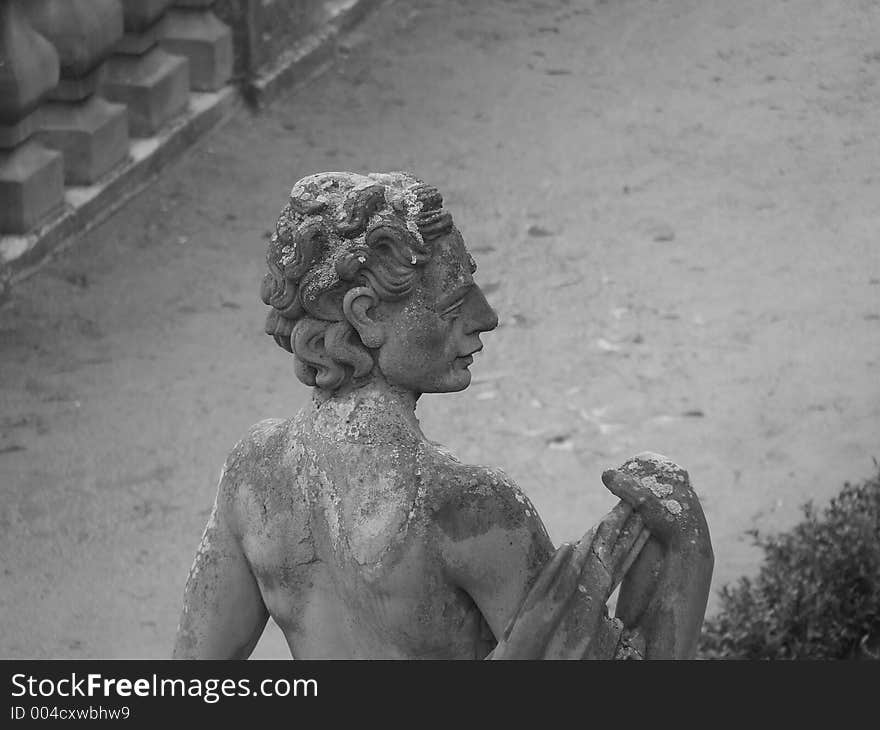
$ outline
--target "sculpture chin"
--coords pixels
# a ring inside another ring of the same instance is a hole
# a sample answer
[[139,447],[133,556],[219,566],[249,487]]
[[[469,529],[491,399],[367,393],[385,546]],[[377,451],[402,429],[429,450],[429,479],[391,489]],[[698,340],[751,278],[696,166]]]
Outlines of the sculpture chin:
[[465,390],[471,383],[472,375],[468,369],[469,363],[465,365],[461,358],[455,361],[446,376],[440,381],[434,381],[423,385],[417,389],[421,394],[434,393],[446,393],[459,392]]
[[456,363],[453,371],[456,377],[451,380],[449,390],[438,391],[441,392],[459,392],[470,386],[472,376],[468,368],[469,363],[466,365],[459,365]]

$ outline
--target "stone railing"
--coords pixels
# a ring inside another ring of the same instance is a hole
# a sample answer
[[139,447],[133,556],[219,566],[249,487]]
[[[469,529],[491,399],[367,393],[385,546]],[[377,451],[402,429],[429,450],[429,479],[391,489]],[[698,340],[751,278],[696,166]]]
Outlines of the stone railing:
[[332,59],[337,38],[383,0],[0,0],[0,301],[9,281],[26,275],[56,250],[121,206],[166,165],[230,112],[241,98],[257,106]]
[[0,0],[0,234],[27,234],[65,205],[65,186],[94,186],[131,158],[131,145],[139,138],[152,137],[189,108],[191,91],[216,91],[225,86],[232,76],[233,54],[231,30],[212,13],[213,0]]

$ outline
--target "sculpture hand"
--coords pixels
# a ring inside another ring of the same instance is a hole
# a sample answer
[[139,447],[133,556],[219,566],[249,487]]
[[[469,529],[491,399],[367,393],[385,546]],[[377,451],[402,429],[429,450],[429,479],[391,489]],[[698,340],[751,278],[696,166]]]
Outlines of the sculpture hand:
[[702,508],[685,470],[664,457],[646,452],[629,460],[619,469],[606,471],[601,478],[609,490],[632,506],[650,532],[652,537],[626,576],[621,587],[616,614],[630,630],[638,630],[646,640],[646,658],[693,658],[707,602],[714,560],[709,531]]
[[602,481],[611,492],[633,507],[642,518],[651,535],[667,548],[684,549],[708,541],[709,534],[701,504],[691,486],[687,471],[665,457],[647,451],[628,460],[621,468],[603,472]]
[[607,616],[607,601],[646,538],[642,520],[628,504],[621,502],[575,545],[562,544],[540,574],[520,606],[493,655],[495,659],[552,659],[612,658],[623,625]]

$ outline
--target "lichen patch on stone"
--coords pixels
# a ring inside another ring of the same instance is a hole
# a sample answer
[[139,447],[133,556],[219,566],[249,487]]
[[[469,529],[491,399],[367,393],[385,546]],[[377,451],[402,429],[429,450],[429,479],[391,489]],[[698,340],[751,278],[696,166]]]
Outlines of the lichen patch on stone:
[[649,489],[656,497],[661,498],[667,497],[673,493],[673,487],[667,484],[662,483],[654,476],[650,475],[641,477],[639,480],[641,484]]
[[661,503],[665,508],[668,512],[674,515],[678,515],[682,512],[682,508],[681,504],[677,501],[673,499],[663,500]]

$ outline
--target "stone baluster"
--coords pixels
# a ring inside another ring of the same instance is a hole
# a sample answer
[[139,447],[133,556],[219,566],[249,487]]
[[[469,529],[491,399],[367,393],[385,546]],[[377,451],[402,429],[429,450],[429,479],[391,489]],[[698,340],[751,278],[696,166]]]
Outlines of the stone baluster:
[[189,96],[189,60],[185,57],[171,54],[161,48],[158,43],[163,17],[173,0],[122,0],[125,33],[107,64],[107,74],[100,86],[101,93],[109,99],[126,104],[129,114],[129,129],[132,136],[145,137],[154,135],[162,125],[187,107]]
[[95,92],[105,69],[104,62],[123,35],[122,7],[117,0],[28,0],[23,9],[32,27],[53,43],[60,57],[61,79],[41,109],[40,131],[36,136],[42,143],[63,153],[65,180],[68,184],[91,184],[128,157],[128,118],[125,106],[102,99]]
[[44,218],[63,205],[63,158],[59,152],[46,148],[31,138],[38,127],[41,101],[59,81],[59,58],[52,44],[31,28],[15,0],[0,0],[0,233],[23,234],[31,230]]
[[231,79],[233,60],[233,44],[231,29],[216,17],[211,8],[217,0],[177,0],[165,16],[160,31],[161,43],[169,52],[185,56],[190,60],[190,88],[199,91],[217,91]]

